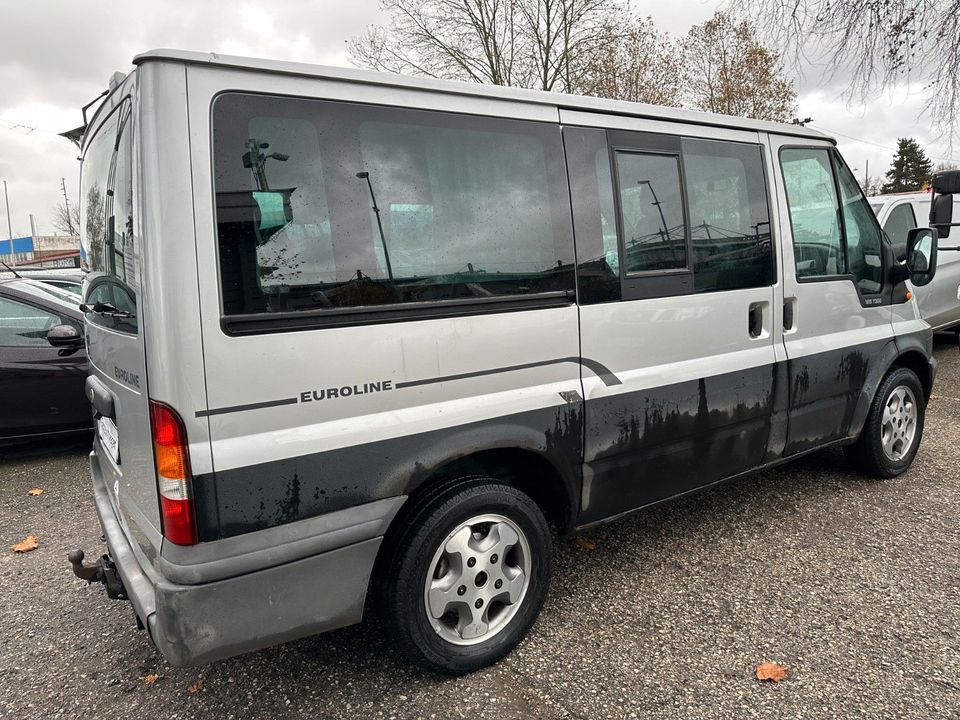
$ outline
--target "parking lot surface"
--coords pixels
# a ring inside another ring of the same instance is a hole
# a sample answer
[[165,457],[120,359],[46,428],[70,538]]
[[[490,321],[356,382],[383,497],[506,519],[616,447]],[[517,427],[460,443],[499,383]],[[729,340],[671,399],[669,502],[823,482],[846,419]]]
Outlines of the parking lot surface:
[[[876,482],[851,474],[838,451],[825,451],[791,464],[647,510],[586,534],[595,544],[559,543],[551,592],[539,622],[520,648],[499,665],[464,678],[440,678],[412,669],[394,654],[375,618],[362,625],[199,668],[175,669],[165,664],[135,625],[128,603],[108,601],[100,585],[88,587],[73,576],[65,559],[70,550],[83,547],[90,557],[102,551],[83,447],[36,447],[5,454],[0,466],[0,713],[3,718],[402,718],[960,718],[960,357],[954,340],[938,340],[940,375],[928,411],[924,443],[912,470],[895,481]],[[790,678],[777,684],[757,682],[754,667],[765,660],[789,666]],[[15,555],[10,548],[31,533],[40,538],[37,551]]]

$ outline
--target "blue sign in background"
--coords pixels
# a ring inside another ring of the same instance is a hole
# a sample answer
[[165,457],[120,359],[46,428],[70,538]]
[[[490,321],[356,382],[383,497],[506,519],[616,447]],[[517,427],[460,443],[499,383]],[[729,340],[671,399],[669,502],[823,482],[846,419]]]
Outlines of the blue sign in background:
[[[33,239],[31,235],[26,237],[16,238],[12,239],[13,247],[13,253],[21,253],[32,252],[34,249]],[[11,240],[0,240],[0,255],[11,255]]]

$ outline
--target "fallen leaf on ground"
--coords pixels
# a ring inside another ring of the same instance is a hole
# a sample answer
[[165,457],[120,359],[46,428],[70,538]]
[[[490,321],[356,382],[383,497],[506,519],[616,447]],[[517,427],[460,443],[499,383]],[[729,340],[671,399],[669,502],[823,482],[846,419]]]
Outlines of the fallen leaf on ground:
[[757,680],[779,682],[786,679],[790,673],[786,666],[772,662],[765,662],[757,666],[756,671],[756,676]]
[[28,495],[33,496],[38,496],[44,493],[43,489],[38,487],[34,487],[36,488],[33,488],[28,491]]
[[576,537],[575,541],[577,545],[586,550],[591,551],[595,550],[597,546],[596,542],[588,538],[582,537]]
[[23,541],[12,546],[13,553],[26,553],[35,550],[38,546],[38,537],[34,535],[28,535]]
[[157,673],[150,673],[138,678],[146,685],[151,685],[157,682],[160,677]]
[[203,679],[198,679],[189,686],[187,690],[191,694],[195,694],[204,689],[204,683]]

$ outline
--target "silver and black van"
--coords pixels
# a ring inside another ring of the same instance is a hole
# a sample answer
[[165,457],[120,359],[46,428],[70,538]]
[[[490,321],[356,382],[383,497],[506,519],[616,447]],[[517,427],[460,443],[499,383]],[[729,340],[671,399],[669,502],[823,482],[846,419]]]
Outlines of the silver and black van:
[[[456,674],[471,671],[505,656],[530,629],[549,589],[552,539],[681,494],[839,444],[862,472],[888,478],[904,472],[916,455],[935,372],[930,333],[905,285],[929,282],[936,269],[937,231],[912,230],[907,263],[897,263],[860,188],[830,139],[808,128],[596,99],[162,49],[139,55],[133,72],[117,81],[83,132],[82,188],[88,393],[99,429],[89,463],[107,551],[94,566],[72,553],[74,571],[128,601],[160,652],[174,665],[202,663],[358,622],[367,607],[376,608],[402,652],[427,668]],[[959,190],[955,176],[942,177],[943,197]]]

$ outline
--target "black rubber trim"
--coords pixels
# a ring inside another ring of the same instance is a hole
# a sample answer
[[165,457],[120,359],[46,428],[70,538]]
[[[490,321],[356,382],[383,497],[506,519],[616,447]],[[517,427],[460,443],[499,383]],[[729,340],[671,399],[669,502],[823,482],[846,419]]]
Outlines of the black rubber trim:
[[533,295],[474,298],[426,302],[396,303],[385,305],[281,312],[226,315],[221,317],[221,326],[226,335],[235,336],[346,327],[350,326],[391,323],[532,310],[565,307],[574,304],[575,293],[572,289],[539,293]]

